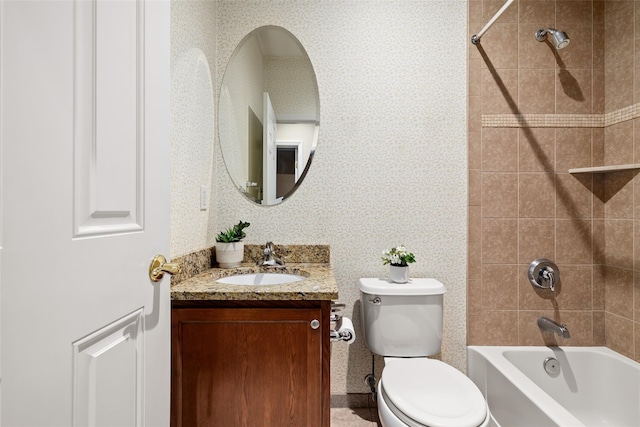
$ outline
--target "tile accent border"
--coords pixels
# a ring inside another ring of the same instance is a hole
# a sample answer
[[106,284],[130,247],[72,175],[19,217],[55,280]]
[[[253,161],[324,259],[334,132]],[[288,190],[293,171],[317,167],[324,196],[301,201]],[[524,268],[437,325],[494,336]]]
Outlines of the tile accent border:
[[482,115],[482,128],[548,128],[603,128],[640,117],[640,103],[639,103],[604,114],[498,114]]

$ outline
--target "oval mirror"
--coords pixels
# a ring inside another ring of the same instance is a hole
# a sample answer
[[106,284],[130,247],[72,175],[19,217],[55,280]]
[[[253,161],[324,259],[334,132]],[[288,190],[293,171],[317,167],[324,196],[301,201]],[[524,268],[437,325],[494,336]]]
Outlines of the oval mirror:
[[225,165],[234,185],[248,199],[260,205],[276,205],[294,193],[304,179],[315,152],[319,128],[319,98],[317,82],[311,62],[305,50],[297,38],[284,28],[275,26],[263,26],[249,33],[240,43],[233,53],[224,73],[220,94],[218,122],[220,145]]

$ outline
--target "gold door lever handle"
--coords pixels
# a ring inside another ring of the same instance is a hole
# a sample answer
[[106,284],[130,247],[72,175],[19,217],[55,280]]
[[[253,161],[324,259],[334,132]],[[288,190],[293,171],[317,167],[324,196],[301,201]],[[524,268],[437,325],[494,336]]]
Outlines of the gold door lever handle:
[[180,273],[182,268],[181,264],[175,263],[167,263],[166,258],[162,255],[156,255],[151,262],[149,269],[149,276],[152,281],[157,282],[163,278],[164,272],[172,275]]

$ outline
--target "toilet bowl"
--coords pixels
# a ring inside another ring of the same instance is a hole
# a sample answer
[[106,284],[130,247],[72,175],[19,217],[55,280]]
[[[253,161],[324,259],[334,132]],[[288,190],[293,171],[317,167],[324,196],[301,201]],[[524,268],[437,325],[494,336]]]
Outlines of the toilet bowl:
[[411,358],[407,359],[385,358],[385,367],[377,387],[378,395],[378,411],[381,423],[385,427],[487,427],[490,421],[488,406],[480,391],[470,379],[454,368],[438,360],[423,358]]
[[384,356],[385,364],[378,386],[378,413],[383,427],[484,427],[489,425],[490,415],[487,403],[481,392],[471,380],[457,369],[439,360],[426,358],[440,352],[443,328],[443,297],[446,291],[443,284],[433,278],[414,278],[404,285],[377,278],[361,278],[359,282],[363,330],[367,346],[375,354]]

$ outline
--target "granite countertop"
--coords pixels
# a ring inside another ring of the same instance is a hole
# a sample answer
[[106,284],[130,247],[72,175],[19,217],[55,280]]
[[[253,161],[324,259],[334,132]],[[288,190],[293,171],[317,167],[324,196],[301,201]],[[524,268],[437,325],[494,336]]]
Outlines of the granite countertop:
[[[338,288],[330,264],[326,263],[288,263],[284,266],[270,267],[260,267],[252,263],[245,263],[236,268],[226,269],[212,268],[182,281],[171,288],[171,300],[225,300],[229,301],[250,300],[254,301],[267,300],[334,300],[338,298]],[[237,274],[248,274],[261,272],[282,273],[295,274],[306,277],[301,281],[286,284],[270,285],[233,285],[216,282],[216,279]]]

